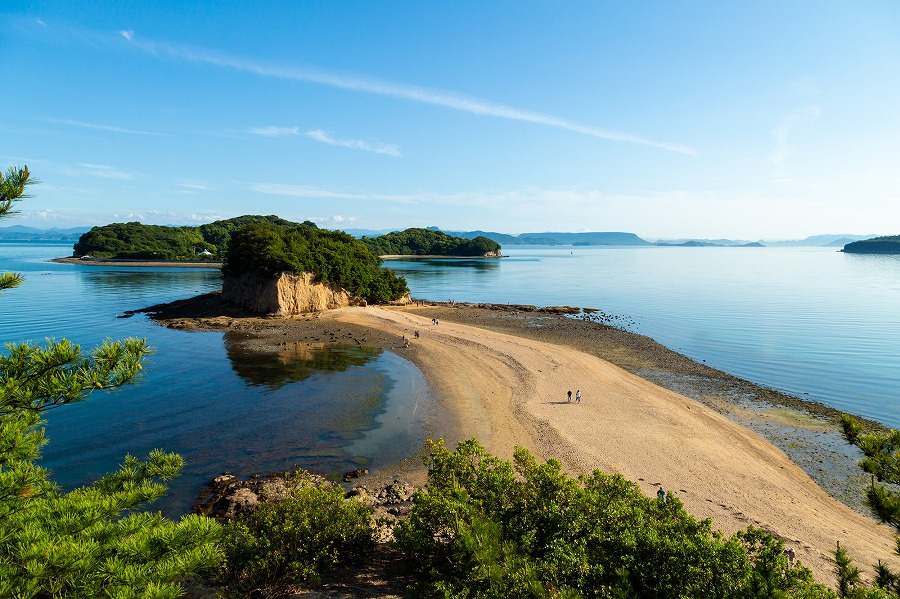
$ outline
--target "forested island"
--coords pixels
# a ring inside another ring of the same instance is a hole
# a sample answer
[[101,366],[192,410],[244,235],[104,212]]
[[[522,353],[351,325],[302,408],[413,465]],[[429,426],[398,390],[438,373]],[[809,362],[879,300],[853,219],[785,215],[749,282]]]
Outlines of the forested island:
[[501,246],[496,242],[484,236],[477,236],[471,239],[453,236],[438,230],[421,228],[409,228],[403,231],[390,233],[376,237],[363,237],[362,240],[375,254],[383,256],[390,255],[418,256],[433,255],[445,256],[486,257],[500,257]]
[[269,277],[286,272],[298,274],[311,273],[317,283],[331,283],[342,288],[354,296],[372,303],[381,303],[398,300],[409,292],[405,279],[382,267],[382,260],[362,242],[343,232],[320,229],[313,223],[283,225],[273,222],[260,222],[244,226],[230,234],[222,269],[227,282],[243,275]]
[[863,240],[853,242],[845,245],[842,251],[846,253],[869,254],[900,254],[900,234],[893,236],[884,236]]
[[[275,216],[246,215],[197,226],[170,226],[148,225],[137,222],[116,223],[95,227],[80,236],[73,249],[75,257],[89,257],[101,259],[172,261],[222,261],[225,257],[231,235],[246,225],[269,224],[287,228],[303,226],[308,230],[319,228],[312,222],[296,223]],[[412,228],[375,237],[363,237],[361,241],[375,255],[397,255],[484,256],[499,257],[501,246],[496,242],[483,236],[468,238],[453,236],[438,230],[418,228]],[[348,234],[343,234],[349,239],[354,239]]]
[[[273,215],[268,216],[247,215],[229,219],[221,220],[195,227],[189,226],[168,226],[148,225],[137,222],[116,223],[95,227],[81,236],[74,246],[74,256],[79,257],[89,256],[94,258],[181,261],[195,261],[199,259],[219,260],[223,259],[231,234],[245,225],[267,223],[283,226],[294,226],[298,224]],[[315,227],[314,223],[307,221],[304,225]]]

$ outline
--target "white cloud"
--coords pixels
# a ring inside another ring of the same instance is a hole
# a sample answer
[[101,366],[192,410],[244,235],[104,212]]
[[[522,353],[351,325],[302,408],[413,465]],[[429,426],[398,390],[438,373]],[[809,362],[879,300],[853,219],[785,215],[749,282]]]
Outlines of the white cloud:
[[365,199],[366,196],[356,194],[344,193],[309,186],[271,183],[258,183],[246,185],[250,190],[265,194],[317,199]]
[[252,127],[247,129],[252,134],[270,137],[295,136],[300,134],[299,127],[287,127],[267,126],[265,127]]
[[50,119],[51,122],[72,126],[118,133],[152,136],[169,136],[166,134],[132,129],[115,126],[89,123],[71,120],[59,119]]
[[129,180],[133,178],[133,174],[123,171],[118,170],[114,167],[109,165],[85,163],[79,163],[78,166],[82,168],[82,172],[89,175],[107,179],[124,180]]
[[259,61],[233,56],[208,49],[143,40],[128,39],[133,46],[155,57],[204,64],[254,74],[260,76],[312,83],[353,91],[397,98],[474,114],[537,124],[558,128],[602,139],[637,144],[689,155],[696,155],[696,149],[684,145],[658,141],[625,132],[604,129],[583,124],[563,118],[472,97],[451,91],[437,90],[407,84],[391,82],[363,76],[333,73],[327,71]]
[[393,144],[374,144],[360,140],[344,140],[334,138],[324,131],[319,130],[306,131],[305,135],[310,138],[324,143],[348,148],[389,155],[395,157],[401,157],[399,146]]
[[190,190],[198,190],[202,191],[213,190],[213,188],[207,185],[199,183],[186,182],[184,183],[177,183],[176,186],[184,188]]
[[787,168],[788,159],[793,155],[795,150],[791,138],[793,133],[801,127],[813,125],[823,113],[817,106],[808,106],[801,109],[796,110],[782,119],[773,131],[775,146],[770,157],[775,168],[776,181],[794,185],[798,184],[788,175]]
[[119,33],[122,37],[131,42],[134,36],[134,31],[129,29],[130,30],[120,30]]

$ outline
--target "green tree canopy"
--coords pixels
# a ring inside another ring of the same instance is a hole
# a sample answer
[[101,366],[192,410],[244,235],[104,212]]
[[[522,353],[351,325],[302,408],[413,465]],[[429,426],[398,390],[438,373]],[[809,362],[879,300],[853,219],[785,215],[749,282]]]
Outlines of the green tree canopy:
[[395,232],[373,238],[363,237],[362,241],[377,255],[430,255],[453,256],[483,256],[490,252],[496,252],[500,250],[500,245],[494,241],[483,236],[478,236],[472,239],[452,236],[446,233],[436,230],[420,228],[410,228],[400,232]]
[[900,254],[900,235],[895,236],[884,236],[850,243],[844,246],[843,251],[847,253],[886,254]]
[[344,232],[323,230],[309,225],[280,226],[268,223],[246,225],[232,233],[223,266],[225,276],[253,272],[269,276],[280,272],[313,273],[318,281],[336,283],[354,295],[373,303],[381,303],[398,299],[408,292],[405,279],[382,267],[382,260],[372,253],[365,244]]

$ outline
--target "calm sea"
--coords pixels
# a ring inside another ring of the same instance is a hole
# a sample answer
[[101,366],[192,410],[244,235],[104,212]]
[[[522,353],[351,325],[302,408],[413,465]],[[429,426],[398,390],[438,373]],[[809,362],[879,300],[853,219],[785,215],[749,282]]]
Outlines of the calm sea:
[[170,331],[141,315],[118,319],[124,312],[220,289],[221,281],[218,269],[134,268],[69,265],[47,262],[49,258],[71,254],[71,244],[0,242],[0,271],[22,272],[27,278],[23,285],[0,295],[0,342],[17,342],[67,338],[88,350],[108,338],[145,337],[156,350],[145,365],[142,381],[110,393],[93,393],[88,401],[59,408],[46,414],[48,442],[41,463],[53,471],[53,479],[67,489],[114,471],[127,453],[141,457],[156,447],[181,454],[187,463],[182,475],[170,483],[170,495],[156,504],[171,514],[187,512],[205,483],[226,469],[242,475],[288,470],[295,465],[325,474],[338,474],[362,466],[377,469],[406,458],[421,446],[425,429],[414,404],[425,391],[423,378],[411,363],[391,353],[356,347],[314,351],[297,350],[267,357],[241,352],[227,333]]
[[[0,296],[0,339],[5,342],[67,337],[88,349],[105,338],[146,337],[156,349],[139,384],[49,413],[43,463],[54,471],[54,480],[69,487],[113,471],[126,453],[140,456],[157,447],[182,454],[189,463],[162,506],[173,513],[186,510],[205,481],[227,468],[242,474],[283,470],[295,465],[326,473],[339,473],[365,464],[377,469],[407,456],[421,444],[422,426],[413,407],[425,388],[421,376],[410,363],[391,353],[348,348],[325,352],[287,352],[271,360],[241,353],[227,334],[174,331],[151,323],[144,315],[117,319],[123,312],[220,288],[217,269],[139,269],[54,264],[47,259],[71,253],[71,243],[0,242],[0,270],[20,271],[28,277],[24,285]],[[755,382],[900,427],[900,256],[859,256],[822,248],[509,248],[503,260],[435,260],[391,262],[388,266],[407,277],[414,297],[441,300],[590,307],[623,317],[618,321],[694,359]]]
[[848,255],[831,248],[628,247],[504,248],[502,260],[436,260],[392,262],[388,266],[407,277],[415,297],[442,300],[592,307],[620,316],[630,330],[646,335],[696,360],[754,382],[864,416],[900,429],[900,256]]

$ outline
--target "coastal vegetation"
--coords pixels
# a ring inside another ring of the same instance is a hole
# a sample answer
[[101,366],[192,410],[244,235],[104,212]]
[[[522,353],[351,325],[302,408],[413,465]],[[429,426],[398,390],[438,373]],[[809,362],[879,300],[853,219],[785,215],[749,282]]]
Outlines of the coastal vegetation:
[[894,236],[884,236],[852,242],[844,246],[843,252],[848,253],[871,254],[900,254],[900,235]]
[[[861,422],[844,413],[841,417],[842,430],[847,441],[860,449],[864,455],[859,464],[864,471],[872,475],[872,480],[866,494],[866,503],[880,521],[900,532],[900,456],[900,431],[892,430],[887,431],[865,432]],[[861,571],[851,563],[844,550],[839,547],[837,557],[838,587],[842,597],[865,598],[883,597],[900,598],[900,573],[893,571],[881,561],[874,565],[875,577],[872,587],[861,583]],[[900,556],[900,536],[896,550]]]
[[[118,388],[133,381],[140,372],[144,358],[151,351],[144,339],[108,340],[87,354],[66,339],[41,345],[7,343],[5,354],[0,355],[0,597],[176,597],[182,594],[181,582],[185,576],[216,568],[222,560],[221,527],[209,519],[190,515],[176,522],[148,510],[146,505],[166,493],[165,481],[178,474],[184,462],[178,455],[153,450],[144,461],[127,455],[120,470],[89,485],[65,492],[51,481],[47,470],[37,465],[41,448],[46,442],[41,415],[49,410],[81,401],[95,391]],[[0,218],[11,214],[12,203],[25,197],[25,188],[34,182],[26,167],[7,171],[0,194]],[[3,277],[3,290],[20,285],[21,278],[11,275]]]
[[376,237],[363,237],[362,240],[372,252],[378,255],[406,255],[477,256],[494,255],[499,254],[501,246],[496,242],[483,236],[478,236],[472,239],[453,236],[438,230],[419,228],[410,228],[403,231],[390,233]]
[[411,589],[415,596],[472,597],[835,597],[830,589],[813,581],[811,572],[800,564],[788,565],[782,541],[753,526],[728,538],[713,529],[710,520],[697,520],[683,509],[681,502],[673,495],[653,499],[645,497],[635,483],[597,471],[576,480],[566,475],[556,459],[540,464],[528,451],[518,448],[512,464],[489,454],[474,440],[463,442],[452,452],[441,442],[430,442],[428,489],[415,494],[413,512],[394,530],[398,546],[413,562],[417,577]]
[[[202,259],[222,260],[232,233],[245,225],[261,223],[269,223],[292,227],[297,224],[274,216],[245,215],[238,217],[217,221],[196,227],[147,225],[138,222],[116,223],[95,227],[80,236],[73,249],[76,257],[92,256],[96,258],[177,261],[194,261]],[[310,222],[306,222],[307,226],[316,226]]]
[[[320,582],[322,573],[335,566],[358,561],[370,554],[374,544],[371,508],[357,501],[345,501],[343,489],[336,487],[323,488],[310,483],[302,484],[290,481],[296,488],[288,498],[275,502],[264,502],[258,508],[242,517],[227,523],[224,544],[226,563],[212,578],[213,584],[222,589],[227,597],[241,598],[250,596],[273,597],[284,596],[298,587],[312,587]],[[306,473],[294,473],[291,478],[303,477]]]
[[318,282],[329,282],[339,285],[352,294],[372,303],[383,303],[399,299],[409,292],[405,279],[382,267],[382,261],[362,242],[343,232],[323,230],[310,223],[290,226],[267,223],[246,225],[231,234],[222,268],[224,276],[238,276],[245,273],[253,273],[268,276],[281,272],[312,273]]

